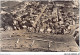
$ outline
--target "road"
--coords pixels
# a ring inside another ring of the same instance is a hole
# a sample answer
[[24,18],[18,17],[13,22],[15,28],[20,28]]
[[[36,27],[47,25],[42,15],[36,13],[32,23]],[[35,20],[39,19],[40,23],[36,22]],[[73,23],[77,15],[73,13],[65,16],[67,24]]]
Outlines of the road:
[[40,19],[40,18],[45,10],[47,6],[47,4],[41,11],[41,12],[37,18],[36,19],[34,25],[33,23],[34,28],[35,26]]

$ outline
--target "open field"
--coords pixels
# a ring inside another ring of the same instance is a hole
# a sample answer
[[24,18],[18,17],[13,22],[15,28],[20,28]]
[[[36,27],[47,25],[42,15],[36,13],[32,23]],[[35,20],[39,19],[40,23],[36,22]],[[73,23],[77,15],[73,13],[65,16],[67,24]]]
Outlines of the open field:
[[[18,30],[20,31],[6,31],[1,34],[0,40],[1,46],[0,44],[1,48],[1,51],[5,51],[16,52],[17,51],[18,52],[31,51],[31,52],[38,51],[42,52],[43,50],[43,52],[46,51],[51,52],[51,51],[55,52],[59,52],[57,51],[62,52],[72,52],[79,51],[78,46],[75,41],[73,37],[74,36],[69,35],[65,34],[67,35],[56,35],[48,34],[34,33],[28,33],[24,30]],[[14,34],[12,33],[14,32]]]

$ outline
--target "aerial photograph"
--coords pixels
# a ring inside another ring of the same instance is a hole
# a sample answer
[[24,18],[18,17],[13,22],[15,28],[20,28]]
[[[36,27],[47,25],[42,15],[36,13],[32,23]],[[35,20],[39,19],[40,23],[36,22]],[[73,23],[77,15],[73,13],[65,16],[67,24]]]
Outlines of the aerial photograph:
[[79,2],[78,0],[70,1],[66,1],[54,0],[56,1],[50,0],[38,0],[30,1],[32,0],[28,1],[24,0],[25,1],[0,1],[1,6],[0,9],[0,52],[79,52]]

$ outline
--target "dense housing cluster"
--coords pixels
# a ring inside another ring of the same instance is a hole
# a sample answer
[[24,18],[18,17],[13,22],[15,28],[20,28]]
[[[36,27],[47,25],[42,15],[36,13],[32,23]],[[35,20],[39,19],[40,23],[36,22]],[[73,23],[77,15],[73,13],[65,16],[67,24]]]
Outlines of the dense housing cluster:
[[10,29],[8,28],[12,28],[14,30],[25,29],[29,32],[40,33],[45,33],[60,34],[65,34],[70,33],[71,29],[71,26],[77,24],[78,24],[79,16],[78,17],[78,12],[74,11],[79,9],[78,8],[78,7],[73,4],[75,3],[71,2],[55,2],[57,1],[53,2],[45,2],[47,1],[43,2],[38,2],[39,1],[35,2],[23,2],[15,6],[11,9],[12,8],[7,8],[12,10],[9,11],[11,12],[6,12],[5,14],[1,14],[2,16],[2,26],[4,29],[5,30]]

